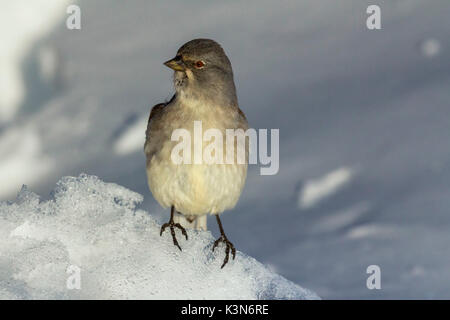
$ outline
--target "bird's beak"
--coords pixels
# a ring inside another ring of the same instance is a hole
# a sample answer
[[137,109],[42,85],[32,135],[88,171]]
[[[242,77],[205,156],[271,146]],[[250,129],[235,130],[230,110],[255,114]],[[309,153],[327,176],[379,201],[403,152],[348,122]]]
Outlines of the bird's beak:
[[183,60],[179,58],[175,58],[164,62],[164,66],[165,65],[170,68],[176,71],[185,71],[185,66]]

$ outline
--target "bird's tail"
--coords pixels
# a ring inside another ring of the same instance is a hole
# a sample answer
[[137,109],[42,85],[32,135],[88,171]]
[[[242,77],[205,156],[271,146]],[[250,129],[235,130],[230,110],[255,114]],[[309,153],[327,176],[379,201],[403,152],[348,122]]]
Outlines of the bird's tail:
[[187,228],[206,231],[207,229],[207,215],[197,216],[192,220],[188,220],[184,215],[177,213],[174,217],[174,221],[175,223],[179,223],[182,227]]

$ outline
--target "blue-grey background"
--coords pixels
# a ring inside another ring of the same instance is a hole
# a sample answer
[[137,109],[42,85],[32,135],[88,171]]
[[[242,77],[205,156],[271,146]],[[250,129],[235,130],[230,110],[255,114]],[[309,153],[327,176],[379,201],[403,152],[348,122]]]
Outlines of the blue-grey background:
[[[280,128],[280,170],[276,176],[260,176],[258,166],[251,166],[244,193],[235,209],[222,215],[225,230],[238,249],[269,265],[285,277],[316,292],[323,298],[450,298],[450,2],[446,0],[418,0],[364,1],[360,0],[234,1],[80,1],[82,30],[67,30],[65,23],[67,6],[72,1],[39,0],[37,5],[18,0],[0,2],[2,43],[0,61],[5,71],[0,77],[4,98],[0,103],[0,198],[12,201],[23,183],[46,198],[60,177],[85,172],[125,186],[144,195],[143,208],[163,221],[169,216],[151,196],[146,184],[145,159],[142,149],[146,121],[151,106],[172,96],[171,71],[161,64],[173,56],[180,45],[193,38],[204,37],[215,39],[222,44],[233,64],[240,105],[254,128]],[[370,3],[381,6],[382,30],[366,29],[366,8]],[[381,290],[368,290],[366,268],[373,263],[381,268]],[[215,222],[210,220],[211,231],[217,233]]]

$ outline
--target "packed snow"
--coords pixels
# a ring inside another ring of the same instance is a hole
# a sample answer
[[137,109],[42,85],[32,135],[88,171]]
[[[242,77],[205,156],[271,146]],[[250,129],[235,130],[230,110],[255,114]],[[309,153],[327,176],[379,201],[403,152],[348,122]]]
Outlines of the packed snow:
[[220,269],[224,256],[224,250],[211,250],[214,239],[211,232],[188,230],[189,241],[179,236],[182,252],[174,246],[168,231],[160,236],[160,226],[148,212],[135,208],[144,199],[141,195],[116,184],[103,182],[97,177],[83,174],[78,177],[64,177],[58,182],[51,200],[41,201],[38,195],[23,187],[15,202],[0,202],[0,299],[245,299],[319,299],[316,294],[297,285],[272,272],[269,267],[238,251],[235,260],[231,260],[224,269]]

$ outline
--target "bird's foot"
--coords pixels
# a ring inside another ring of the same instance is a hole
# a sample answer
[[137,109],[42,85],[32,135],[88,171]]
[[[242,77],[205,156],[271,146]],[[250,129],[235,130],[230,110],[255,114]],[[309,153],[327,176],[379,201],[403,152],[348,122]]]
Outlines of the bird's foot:
[[221,242],[225,243],[226,247],[225,252],[225,258],[223,263],[221,267],[221,269],[229,262],[230,249],[232,254],[233,260],[235,259],[236,251],[236,250],[233,244],[229,241],[225,235],[221,235],[214,243],[212,250],[214,251],[215,249],[219,244]]
[[183,227],[178,223],[174,223],[172,219],[167,223],[163,224],[160,231],[160,237],[168,226],[170,229],[174,245],[178,247],[180,250],[181,251],[182,250],[177,240],[175,233],[175,228],[179,228],[184,236],[186,237],[186,240],[188,240],[188,236],[186,231],[184,227]]

